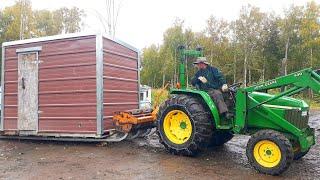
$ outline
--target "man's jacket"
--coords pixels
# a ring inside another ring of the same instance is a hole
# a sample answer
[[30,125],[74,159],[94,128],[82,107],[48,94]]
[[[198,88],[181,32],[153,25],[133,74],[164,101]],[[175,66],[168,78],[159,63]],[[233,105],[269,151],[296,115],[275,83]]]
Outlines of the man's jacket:
[[[193,86],[197,86],[202,90],[216,89],[220,89],[222,85],[226,83],[226,81],[222,73],[216,68],[209,65],[208,65],[206,69],[201,69],[196,73],[191,82],[191,83]],[[202,76],[206,78],[208,82],[207,83],[203,83],[197,78],[201,76]]]

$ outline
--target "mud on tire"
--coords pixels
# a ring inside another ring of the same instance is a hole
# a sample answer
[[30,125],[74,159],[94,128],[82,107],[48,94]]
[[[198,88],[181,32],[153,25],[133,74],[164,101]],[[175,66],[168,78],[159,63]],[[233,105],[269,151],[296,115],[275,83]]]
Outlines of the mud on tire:
[[[159,136],[159,140],[161,144],[163,144],[168,151],[173,154],[180,155],[191,156],[195,156],[198,152],[207,147],[211,139],[212,135],[214,129],[210,113],[206,111],[205,107],[203,107],[202,103],[197,99],[193,97],[185,95],[174,95],[162,104],[160,107],[157,119],[158,119],[157,126],[157,131]],[[181,144],[177,144],[170,141],[166,135],[164,129],[164,120],[167,114],[173,110],[179,110],[184,112],[189,118],[191,122],[192,126],[192,132],[190,137],[185,143]]]
[[306,150],[308,151],[303,152],[299,151],[294,153],[294,160],[298,160],[302,158],[308,153],[310,149]]
[[310,148],[306,151],[305,152],[301,152],[301,150],[299,142],[296,141],[292,141],[291,143],[293,148],[294,156],[293,160],[294,158],[294,160],[298,160],[302,158],[309,152]]

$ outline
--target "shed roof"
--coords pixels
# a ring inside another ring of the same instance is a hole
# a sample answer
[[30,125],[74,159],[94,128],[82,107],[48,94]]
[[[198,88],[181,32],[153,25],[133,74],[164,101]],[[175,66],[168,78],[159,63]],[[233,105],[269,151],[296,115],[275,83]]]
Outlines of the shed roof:
[[132,50],[136,52],[139,52],[139,50],[131,45],[128,44],[118,39],[109,37],[108,35],[102,33],[92,32],[79,32],[81,33],[76,33],[62,34],[58,35],[50,36],[35,38],[20,40],[13,41],[7,42],[2,43],[2,47],[11,46],[15,45],[26,44],[30,43],[47,41],[63,39],[78,37],[87,36],[100,36],[106,38],[115,42]]

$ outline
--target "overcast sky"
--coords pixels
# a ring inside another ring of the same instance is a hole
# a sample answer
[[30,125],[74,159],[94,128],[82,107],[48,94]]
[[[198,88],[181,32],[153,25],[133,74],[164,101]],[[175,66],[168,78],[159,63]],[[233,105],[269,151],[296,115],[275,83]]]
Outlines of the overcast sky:
[[[206,26],[206,21],[210,15],[228,20],[232,20],[238,17],[240,8],[245,5],[250,4],[258,7],[265,12],[273,12],[280,14],[283,10],[293,4],[296,5],[305,5],[309,0],[187,0],[115,0],[118,1],[122,1],[122,5],[120,11],[117,25],[116,38],[120,39],[140,49],[141,49],[153,43],[161,45],[163,32],[172,25],[173,21],[178,17],[184,20],[186,27],[190,27],[195,31],[201,31]],[[102,26],[95,13],[96,11],[103,15],[106,14],[105,4],[105,0],[31,0],[34,9],[44,9],[53,10],[64,6],[69,7],[75,6],[85,10],[87,17],[85,21],[86,24],[85,31],[96,31],[102,28]],[[0,8],[2,9],[6,6],[14,5],[14,0],[0,0]],[[316,0],[319,4],[320,0]]]

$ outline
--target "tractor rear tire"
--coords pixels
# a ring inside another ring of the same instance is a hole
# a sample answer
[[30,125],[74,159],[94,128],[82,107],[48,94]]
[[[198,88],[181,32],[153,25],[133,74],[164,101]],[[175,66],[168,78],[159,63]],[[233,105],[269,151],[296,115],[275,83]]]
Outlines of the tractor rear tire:
[[224,145],[224,144],[232,139],[234,135],[232,134],[234,133],[228,132],[215,131],[212,136],[211,141],[209,146],[211,147],[220,146]]
[[163,103],[160,107],[157,119],[158,119],[157,130],[159,136],[159,140],[170,153],[178,155],[194,156],[198,153],[203,149],[207,147],[211,139],[214,128],[212,121],[211,115],[204,106],[201,101],[194,97],[185,95],[175,95],[170,98]]
[[255,168],[258,172],[270,175],[278,175],[285,171],[289,167],[293,160],[294,155],[292,146],[289,140],[282,134],[276,131],[272,130],[260,130],[252,136],[248,142],[246,150],[246,154],[250,164]]

